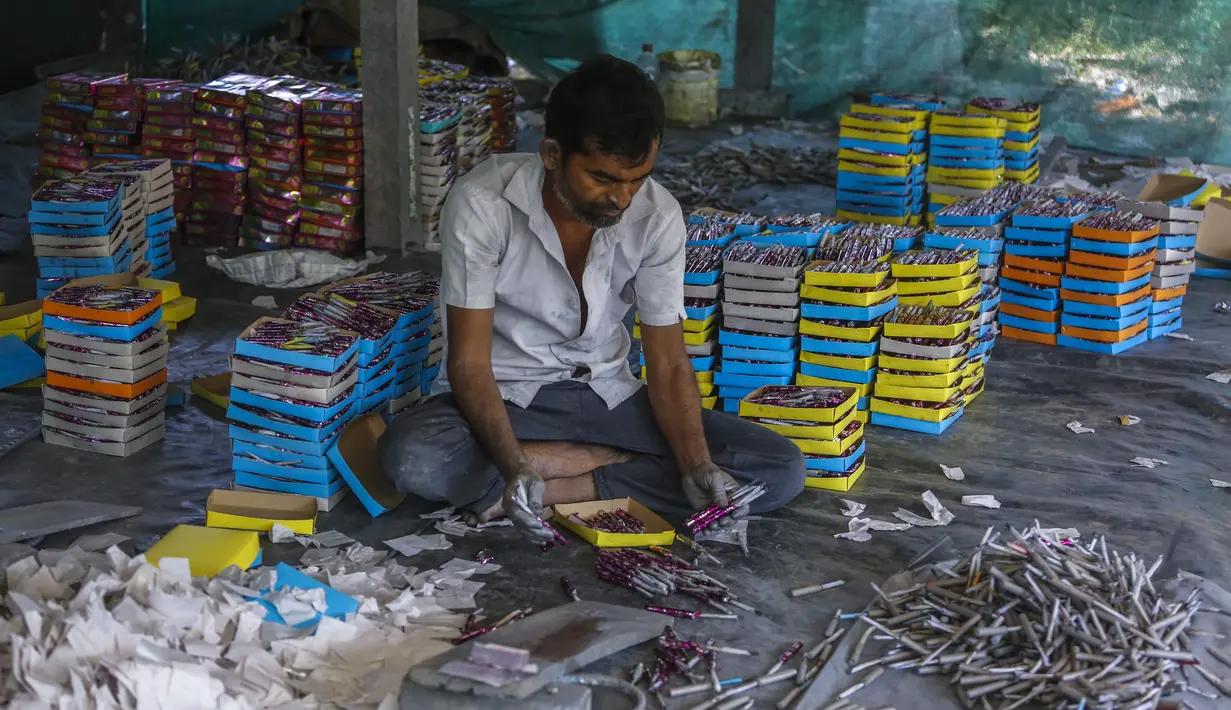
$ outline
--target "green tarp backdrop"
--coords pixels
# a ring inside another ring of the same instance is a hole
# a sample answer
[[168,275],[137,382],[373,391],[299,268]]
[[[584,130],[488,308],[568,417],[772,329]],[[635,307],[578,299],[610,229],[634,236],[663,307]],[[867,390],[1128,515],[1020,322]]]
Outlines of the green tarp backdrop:
[[[1223,28],[1231,14],[1231,0],[778,0],[774,53],[774,87],[792,93],[791,112],[800,117],[829,116],[844,108],[851,92],[881,90],[936,93],[958,101],[982,94],[1041,101],[1046,129],[1065,136],[1072,144],[1134,155],[1186,156],[1209,162],[1231,163],[1231,139],[1224,130],[1224,115],[1231,106],[1231,88],[1221,81],[1231,63],[1231,45]],[[721,81],[729,87],[735,46],[736,0],[436,0],[432,3],[486,26],[509,53],[539,70],[603,52],[634,59],[643,43],[652,42],[657,50],[688,48],[716,50],[724,59]],[[149,0],[151,48],[158,33],[156,6],[229,6],[252,13],[253,3],[228,0],[195,3]],[[271,10],[285,1],[256,4]]]

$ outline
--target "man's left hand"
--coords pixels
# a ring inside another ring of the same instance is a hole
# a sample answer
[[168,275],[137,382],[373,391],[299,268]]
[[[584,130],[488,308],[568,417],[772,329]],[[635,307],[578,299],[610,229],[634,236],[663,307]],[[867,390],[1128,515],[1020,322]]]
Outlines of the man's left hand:
[[[713,463],[709,462],[684,473],[682,477],[682,486],[686,496],[693,508],[699,511],[713,506],[724,507],[729,504],[729,495],[741,486],[734,478]],[[720,520],[718,524],[729,525],[734,520],[747,515],[749,508],[745,504]]]

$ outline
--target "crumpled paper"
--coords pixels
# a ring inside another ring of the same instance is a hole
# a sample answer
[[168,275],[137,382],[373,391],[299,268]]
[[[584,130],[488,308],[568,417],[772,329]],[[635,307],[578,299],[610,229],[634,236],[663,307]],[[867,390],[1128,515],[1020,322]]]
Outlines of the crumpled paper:
[[941,526],[947,525],[955,519],[954,515],[942,505],[933,493],[929,490],[922,493],[922,499],[932,516],[930,520],[900,507],[893,515],[902,521],[911,525],[926,527]]
[[963,496],[960,502],[964,505],[969,506],[983,507],[997,509],[1001,507],[1000,502],[992,495],[979,494],[981,495],[971,495]]
[[959,467],[950,467],[940,463],[940,467],[945,476],[950,480],[957,481],[962,481],[965,477],[963,470]]
[[1169,462],[1164,460],[1146,457],[1135,457],[1130,462],[1135,467],[1154,468],[1159,465],[1169,465]]
[[1077,421],[1072,421],[1067,424],[1067,428],[1075,434],[1094,433],[1094,429],[1083,426],[1081,422]]
[[865,542],[871,539],[870,531],[899,531],[909,529],[912,525],[905,523],[897,523],[869,518],[853,517],[849,523],[847,532],[835,534],[835,538],[845,539],[857,542]]
[[853,517],[858,515],[866,509],[866,505],[858,502],[847,499],[840,499],[846,509],[841,513],[847,517]]
[[1133,415],[1120,415],[1118,418],[1121,424],[1125,426],[1131,426],[1140,423],[1141,418]]
[[1231,369],[1208,374],[1205,379],[1213,380],[1222,384],[1226,384],[1231,383]]

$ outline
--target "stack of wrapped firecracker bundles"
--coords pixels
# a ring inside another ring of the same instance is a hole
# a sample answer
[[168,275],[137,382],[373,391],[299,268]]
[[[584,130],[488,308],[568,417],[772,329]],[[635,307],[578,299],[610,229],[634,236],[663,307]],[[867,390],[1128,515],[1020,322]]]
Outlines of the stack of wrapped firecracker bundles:
[[125,79],[127,74],[107,74],[83,72],[60,75],[46,80],[46,101],[41,112],[36,132],[42,151],[31,185],[33,191],[47,180],[70,177],[90,167],[91,148],[86,139],[88,126],[95,104],[97,88],[104,81]]
[[398,312],[378,306],[352,302],[342,296],[307,293],[286,307],[282,318],[298,322],[319,322],[357,333],[359,338],[357,396],[354,414],[358,416],[377,409],[387,409],[387,404],[393,397],[397,362],[393,346],[398,334]]
[[137,181],[77,177],[45,183],[32,197],[28,219],[39,270],[37,286],[40,299],[76,278],[127,272],[132,264],[133,251],[124,222],[139,218],[143,206],[140,187]]
[[[362,95],[361,91],[330,88],[304,100],[302,111],[304,138],[304,182],[300,200],[301,216],[294,242],[295,246],[323,249],[344,255],[363,248],[362,214],[362,177],[363,155],[362,130]],[[280,150],[293,154],[293,146],[278,144]],[[256,136],[249,131],[250,146]]]
[[468,84],[464,81],[439,81],[421,90],[421,100],[447,105],[453,105],[460,109],[462,116],[458,124],[457,134],[458,176],[464,175],[479,163],[491,155],[492,132],[491,107],[487,99],[485,89]]
[[175,208],[176,193],[172,166],[165,158],[110,163],[93,168],[84,176],[101,178],[120,177],[134,177],[138,179],[142,201],[142,219],[129,224],[129,232],[135,256],[144,252],[144,258],[149,264],[149,277],[160,279],[165,279],[174,274],[176,268],[171,251],[171,238],[177,227]]
[[249,161],[244,131],[244,122],[249,90],[259,88],[272,82],[268,78],[243,74],[231,74],[201,86],[196,92],[194,124],[193,185],[185,215],[185,237],[188,242],[207,245],[233,245],[238,243],[240,223],[247,203],[245,188],[249,177],[265,177],[261,172],[249,174]]
[[419,211],[426,249],[440,250],[440,218],[445,200],[457,175],[458,163],[458,127],[462,114],[455,105],[423,102],[420,107],[418,158],[419,186]]
[[847,220],[902,225],[919,223],[925,204],[924,181],[927,158],[927,111],[907,105],[877,106],[857,104],[841,118],[837,204],[837,216]]
[[321,322],[298,322],[262,317],[237,337],[231,362],[231,390],[227,415],[230,422],[235,487],[315,497],[319,511],[329,511],[345,494],[345,484],[336,466],[326,457],[345,425],[353,419],[359,405],[358,334]]
[[[436,305],[440,281],[421,272],[401,274],[380,272],[331,284],[320,291],[322,295],[340,297],[351,303],[361,303],[382,308],[397,314],[396,331],[391,347],[391,353],[394,363],[393,388],[388,409],[389,413],[395,413],[418,402],[422,396],[423,373],[428,366],[433,327],[437,318]],[[369,365],[369,375],[379,375]]]
[[84,137],[92,149],[91,165],[98,165],[117,160],[134,160],[140,158],[140,131],[143,121],[145,88],[149,86],[157,87],[174,84],[176,80],[150,79],[134,79],[124,76],[103,81],[96,86],[94,107]]
[[1117,209],[1122,212],[1140,214],[1159,221],[1160,231],[1151,274],[1152,300],[1149,311],[1147,337],[1152,340],[1182,327],[1181,309],[1188,282],[1196,268],[1196,233],[1205,211],[1169,204],[1140,202],[1123,200],[1117,203]]
[[1055,345],[1061,316],[1060,285],[1065,271],[1072,226],[1091,212],[1092,208],[1082,203],[1072,201],[1060,203],[1047,198],[1024,204],[1011,217],[1011,226],[1006,229],[1005,263],[1000,284],[1002,288],[1000,315],[1001,332],[1007,338]]
[[459,80],[449,80],[441,83],[446,84],[455,84],[468,91],[482,92],[489,106],[488,114],[491,130],[490,148],[493,153],[507,153],[516,152],[517,127],[516,118],[516,104],[517,94],[514,80],[504,77],[469,77]]
[[884,316],[897,306],[897,284],[889,275],[889,260],[893,241],[889,236],[850,236],[852,232],[876,225],[856,225],[843,233],[826,238],[815,253],[815,259],[805,270],[801,287],[800,362],[796,385],[853,388],[857,397],[856,418],[865,424],[876,371],[877,340]]
[[161,322],[162,295],[158,290],[88,284],[61,287],[43,301],[43,325],[47,346],[43,425],[44,440],[48,443],[117,456],[127,456],[163,439],[167,352],[166,328]]
[[719,336],[721,348],[719,367],[714,376],[724,411],[737,412],[741,399],[755,389],[769,385],[789,385],[793,382],[798,354],[799,317],[798,298],[802,272],[809,260],[809,250],[804,247],[765,246],[738,240],[724,251],[722,258],[722,326]]
[[864,423],[857,418],[856,402],[858,395],[851,387],[767,386],[750,393],[739,404],[739,415],[787,437],[804,453],[808,474],[805,480],[806,487],[843,491],[849,490],[865,469]]
[[1151,284],[1159,222],[1138,214],[1098,211],[1073,225],[1068,260],[1061,282],[1063,308],[1057,345],[1116,355],[1147,340],[1149,309],[1153,302]]
[[196,85],[182,83],[178,81],[169,81],[165,84],[145,85],[143,95],[143,122],[141,128],[140,156],[149,159],[166,159],[171,161],[174,186],[181,191],[177,196],[176,207],[177,217],[181,219],[188,205],[188,192],[192,187],[193,170],[192,157],[196,127],[193,125]]
[[991,114],[1006,121],[1004,141],[1005,161],[1005,179],[1030,184],[1037,182],[1040,174],[1039,156],[1040,146],[1041,109],[1039,104],[1014,101],[1002,98],[979,97],[969,101],[967,112]]
[[853,224],[848,220],[821,214],[783,214],[768,218],[762,231],[742,237],[743,241],[764,245],[776,245],[799,247],[814,249],[824,237],[841,232]]
[[976,196],[1001,184],[1004,180],[1005,169],[1004,148],[1005,120],[991,115],[966,113],[950,110],[941,110],[931,114],[929,126],[929,139],[928,166],[926,179],[931,201],[929,215],[939,212],[941,208],[959,199]]
[[[302,132],[300,110],[303,99],[323,90],[323,85],[292,77],[277,77],[248,87],[244,93],[241,119],[244,130],[236,132],[238,142],[197,141],[197,150],[214,152],[218,162],[247,170],[246,199],[242,207],[242,223],[238,230],[238,244],[263,251],[291,247],[300,219],[300,195],[304,180],[303,151],[299,144]],[[248,140],[253,134],[266,140],[260,143]]]
[[976,318],[969,311],[957,308],[901,305],[885,318],[878,361],[882,369],[871,403],[871,424],[938,435],[947,430],[961,415],[966,402],[978,396],[982,388],[982,358],[969,356],[975,344],[971,328]]

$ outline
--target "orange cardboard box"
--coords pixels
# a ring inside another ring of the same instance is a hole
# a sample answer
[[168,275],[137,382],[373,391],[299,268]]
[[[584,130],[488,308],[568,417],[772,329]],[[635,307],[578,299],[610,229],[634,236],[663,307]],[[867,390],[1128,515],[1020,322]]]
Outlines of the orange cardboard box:
[[1057,345],[1057,335],[1043,333],[1007,326],[1001,326],[1001,335],[1006,338],[1028,341],[1053,346]]
[[1129,339],[1145,330],[1148,325],[1148,319],[1144,319],[1138,323],[1123,330],[1117,331],[1108,331],[1061,325],[1061,334],[1072,337],[1090,341],[1108,343],[1116,343]]
[[1065,274],[1065,262],[1046,259],[1042,259],[1023,256],[1006,254],[1004,262],[1006,266],[1011,267],[1035,271],[1040,271],[1052,274]]
[[1062,275],[1058,274],[1045,273],[1037,271],[1019,269],[1006,266],[1002,270],[1001,277],[1005,278],[1048,287],[1056,287],[1060,286]]
[[1120,307],[1134,302],[1151,293],[1152,287],[1147,284],[1140,288],[1124,294],[1097,294],[1065,289],[1061,290],[1061,299],[1065,301],[1072,301],[1100,305]]
[[1060,317],[1060,311],[1045,311],[1024,306],[1017,304],[1002,302],[1000,306],[1000,311],[1005,314],[1042,322],[1049,322],[1053,323],[1058,321]]
[[1073,226],[1072,236],[1078,238],[1121,243],[1134,243],[1148,240],[1158,235],[1160,227],[1156,225],[1152,230],[1138,231],[1120,231],[1089,228],[1078,223]]
[[1109,282],[1124,283],[1149,274],[1153,268],[1153,263],[1151,262],[1131,270],[1121,270],[1107,269],[1077,264],[1069,264],[1068,275],[1078,278],[1083,278]]
[[1167,289],[1161,289],[1154,291],[1154,301],[1166,301],[1186,295],[1187,284]]
[[46,377],[47,384],[51,386],[128,399],[135,398],[165,382],[167,374],[165,368],[145,379],[132,384],[90,379],[66,375],[52,371],[48,371]]
[[1107,269],[1124,270],[1132,270],[1148,264],[1153,264],[1155,253],[1155,249],[1140,255],[1126,257],[1114,256],[1076,250],[1069,250],[1069,264],[1080,264]]

